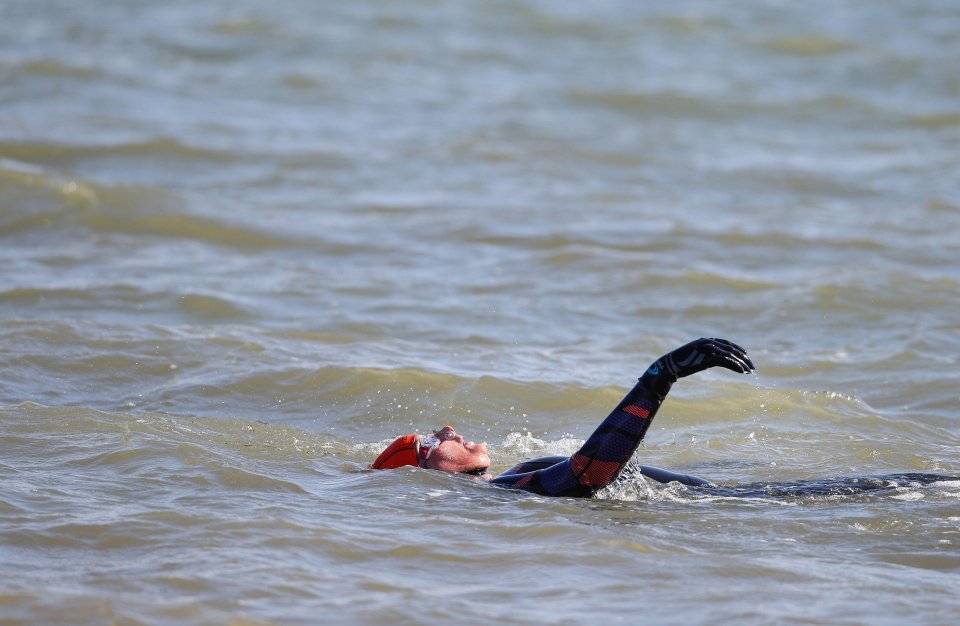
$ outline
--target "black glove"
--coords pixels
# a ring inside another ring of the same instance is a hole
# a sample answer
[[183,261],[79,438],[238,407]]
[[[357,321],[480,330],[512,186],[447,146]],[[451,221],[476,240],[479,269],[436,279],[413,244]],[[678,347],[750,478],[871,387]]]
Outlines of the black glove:
[[715,366],[723,367],[739,373],[749,373],[756,369],[743,348],[727,340],[712,338],[706,339],[702,338],[691,342],[663,356],[653,363],[640,379],[647,387],[656,391],[661,398],[665,397],[673,383],[679,378],[685,377]]

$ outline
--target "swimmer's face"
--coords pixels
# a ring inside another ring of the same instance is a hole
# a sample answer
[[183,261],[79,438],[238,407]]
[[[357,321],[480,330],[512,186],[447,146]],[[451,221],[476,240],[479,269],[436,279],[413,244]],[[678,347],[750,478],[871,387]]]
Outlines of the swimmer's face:
[[450,426],[445,426],[435,432],[434,436],[441,442],[432,452],[426,462],[424,467],[443,471],[460,472],[473,471],[489,467],[490,461],[485,443],[475,443],[471,441],[467,441]]

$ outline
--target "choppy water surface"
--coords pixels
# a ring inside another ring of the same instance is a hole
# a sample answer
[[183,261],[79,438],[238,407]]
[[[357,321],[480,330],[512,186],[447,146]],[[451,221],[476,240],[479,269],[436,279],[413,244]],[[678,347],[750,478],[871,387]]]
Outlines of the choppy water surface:
[[[792,494],[791,481],[921,471],[960,477],[960,322],[960,14],[952,1],[863,3],[549,2],[98,2],[2,0],[0,8],[0,611],[4,623],[421,623],[445,618],[467,623],[955,623],[960,610],[960,478],[926,485],[903,479],[867,493]],[[759,374],[750,378],[710,371],[677,384],[637,456],[645,463],[702,475],[731,488],[713,492],[653,483],[633,473],[593,500],[546,499],[423,470],[368,473],[365,467],[390,437],[447,423],[489,442],[498,471],[525,457],[572,452],[654,357],[692,338],[726,336],[749,348]]]

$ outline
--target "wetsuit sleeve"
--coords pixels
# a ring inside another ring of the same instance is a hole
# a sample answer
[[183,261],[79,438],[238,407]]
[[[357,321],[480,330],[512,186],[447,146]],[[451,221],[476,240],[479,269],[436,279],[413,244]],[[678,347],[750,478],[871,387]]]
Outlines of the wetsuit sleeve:
[[662,403],[677,379],[713,366],[720,366],[742,373],[751,371],[753,366],[743,349],[724,340],[712,339],[701,339],[686,345],[658,359],[644,374],[635,386],[597,428],[578,451],[568,459],[550,467],[527,473],[501,475],[490,482],[500,486],[521,489],[548,496],[588,497],[614,481],[637,449]]
[[597,428],[578,451],[566,460],[547,468],[527,473],[503,475],[492,480],[493,484],[513,488],[522,489],[547,496],[588,497],[614,480],[620,473],[639,445],[670,387],[665,381],[655,386],[646,374]]

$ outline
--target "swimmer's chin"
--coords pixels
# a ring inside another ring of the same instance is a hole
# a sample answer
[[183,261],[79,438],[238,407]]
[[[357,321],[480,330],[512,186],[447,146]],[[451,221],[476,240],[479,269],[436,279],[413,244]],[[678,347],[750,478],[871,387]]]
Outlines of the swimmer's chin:
[[486,470],[489,468],[484,467],[471,471],[461,472],[469,478],[476,480],[490,481],[495,477],[490,473]]

